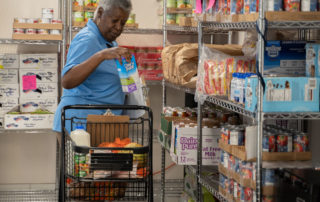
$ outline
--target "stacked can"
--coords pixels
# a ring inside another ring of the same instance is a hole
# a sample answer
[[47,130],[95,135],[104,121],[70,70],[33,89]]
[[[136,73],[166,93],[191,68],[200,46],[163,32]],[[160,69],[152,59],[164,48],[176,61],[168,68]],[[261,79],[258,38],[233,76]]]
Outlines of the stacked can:
[[293,144],[294,152],[305,152],[309,150],[309,140],[307,134],[306,134],[302,132],[298,132],[300,133],[295,133],[293,136]]
[[265,5],[266,3],[265,7],[267,11],[282,11],[283,9],[283,0],[268,0],[270,1],[265,1]]
[[273,169],[263,169],[262,176],[262,182],[263,186],[272,186],[274,185],[276,180],[275,179],[275,170]]

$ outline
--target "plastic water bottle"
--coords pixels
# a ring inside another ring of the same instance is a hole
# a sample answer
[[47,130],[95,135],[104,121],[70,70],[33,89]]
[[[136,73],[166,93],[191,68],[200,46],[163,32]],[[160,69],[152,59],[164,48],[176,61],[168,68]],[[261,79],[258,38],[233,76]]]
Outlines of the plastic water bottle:
[[72,131],[70,135],[72,140],[74,141],[77,146],[85,146],[90,147],[91,143],[90,145],[90,134],[86,131],[85,131],[83,126],[76,126],[76,129],[73,131]]

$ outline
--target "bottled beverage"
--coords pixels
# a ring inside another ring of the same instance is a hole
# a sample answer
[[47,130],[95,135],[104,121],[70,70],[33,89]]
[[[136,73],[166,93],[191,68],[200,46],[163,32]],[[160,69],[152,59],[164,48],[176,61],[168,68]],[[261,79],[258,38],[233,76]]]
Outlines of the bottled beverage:
[[74,141],[77,146],[85,146],[90,147],[90,134],[86,131],[85,131],[83,126],[76,126],[76,130],[72,131],[70,135],[72,140]]

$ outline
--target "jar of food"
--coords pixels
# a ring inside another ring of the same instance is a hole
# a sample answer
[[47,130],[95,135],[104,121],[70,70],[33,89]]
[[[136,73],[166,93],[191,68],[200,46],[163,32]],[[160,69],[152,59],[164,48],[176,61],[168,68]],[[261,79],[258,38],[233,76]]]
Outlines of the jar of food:
[[94,12],[90,12],[86,11],[84,14],[84,21],[87,22],[88,22],[88,20],[93,18],[94,16]]
[[177,8],[177,0],[167,0],[167,6],[166,4],[167,8]]
[[84,20],[84,12],[73,12],[73,20],[76,22],[83,22]]

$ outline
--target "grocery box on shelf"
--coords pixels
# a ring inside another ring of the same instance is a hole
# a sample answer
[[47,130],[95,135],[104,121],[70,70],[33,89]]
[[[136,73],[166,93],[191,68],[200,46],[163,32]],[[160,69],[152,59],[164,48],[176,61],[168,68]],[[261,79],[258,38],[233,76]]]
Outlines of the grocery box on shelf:
[[19,55],[17,54],[0,54],[0,66],[1,70],[3,67],[4,69],[9,68],[19,68]]
[[58,104],[58,99],[57,97],[53,97],[54,98],[31,99],[25,98],[20,98],[20,100],[19,100],[21,112],[33,112],[40,109],[45,109],[53,113],[55,112]]
[[18,98],[0,98],[0,116],[4,116],[4,114],[5,114],[11,110],[19,105]]
[[6,114],[5,113],[4,120],[4,128],[7,129],[14,129],[12,130],[19,129],[51,129],[53,125],[54,115],[53,113],[33,114],[29,113],[25,114],[26,113],[20,113],[19,107],[17,107]]
[[[171,135],[171,143],[170,154],[173,161],[180,165],[197,165],[197,148],[198,144],[197,135],[197,127],[187,127],[189,126],[181,127],[178,125],[173,125],[175,133]],[[202,140],[202,165],[218,165],[220,157],[220,149],[218,144],[218,140],[220,135],[220,128],[209,128],[205,127],[202,131],[203,135]]]
[[20,68],[57,68],[58,64],[58,59],[57,54],[20,54]]
[[52,97],[58,97],[58,87],[57,83],[36,83],[33,81],[28,82],[30,81],[25,80],[24,82],[20,82],[20,97],[23,98],[29,98],[42,99]]
[[320,44],[307,44],[306,47],[306,76],[309,77],[320,77],[320,73],[319,62],[320,58],[319,57],[320,48]]
[[25,77],[29,77],[35,81],[33,82],[40,83],[48,83],[52,82],[57,83],[58,81],[58,75],[57,68],[49,68],[47,69],[20,69],[19,73],[20,78],[20,82],[23,82]]
[[[264,80],[266,85],[265,88],[265,92],[263,98],[263,111],[266,112],[319,112],[319,85],[320,79],[316,78],[300,77],[265,77]],[[258,77],[251,77],[246,79],[245,105],[245,109],[252,112],[256,111],[257,105],[257,93]]]
[[266,44],[264,56],[264,74],[268,75],[287,76],[305,76],[306,52],[305,48],[306,42],[304,41],[267,41]]
[[19,84],[0,84],[0,98],[18,98],[19,96]]
[[18,83],[19,79],[18,81],[18,69],[1,69],[0,67],[0,83]]

